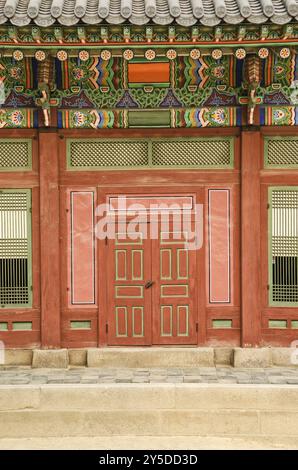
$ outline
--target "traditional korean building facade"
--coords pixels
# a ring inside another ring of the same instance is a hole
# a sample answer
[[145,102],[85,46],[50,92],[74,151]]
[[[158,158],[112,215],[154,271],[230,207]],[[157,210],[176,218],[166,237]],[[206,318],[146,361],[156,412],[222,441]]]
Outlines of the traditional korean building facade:
[[[288,346],[298,338],[298,75],[298,3],[294,0],[0,0],[0,339],[6,347],[27,348],[65,348],[137,345]],[[203,241],[195,250],[188,247],[183,230],[181,239],[175,239],[174,215],[170,215],[167,238],[157,215],[157,237],[143,236],[150,225],[147,212],[150,203],[182,204],[192,227],[196,215],[195,208],[200,207],[198,230]],[[96,236],[99,205],[104,204],[113,215],[116,228],[116,236]],[[136,237],[132,240],[119,236],[126,232],[132,214],[129,209],[133,203],[144,206]],[[126,199],[126,223],[120,220],[123,213],[118,200]]]

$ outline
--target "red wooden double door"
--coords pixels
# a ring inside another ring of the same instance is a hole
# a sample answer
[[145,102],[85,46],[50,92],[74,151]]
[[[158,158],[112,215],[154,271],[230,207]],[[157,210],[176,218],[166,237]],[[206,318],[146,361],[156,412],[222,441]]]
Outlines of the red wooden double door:
[[120,216],[115,221],[114,236],[107,239],[107,276],[108,344],[113,345],[187,344],[197,344],[197,307],[196,302],[197,296],[196,285],[197,273],[196,264],[197,252],[189,242],[195,235],[195,222],[192,214],[185,215],[182,222],[182,212],[176,214],[170,213],[164,217],[157,215],[148,220],[148,214],[136,222],[128,216],[124,222]]

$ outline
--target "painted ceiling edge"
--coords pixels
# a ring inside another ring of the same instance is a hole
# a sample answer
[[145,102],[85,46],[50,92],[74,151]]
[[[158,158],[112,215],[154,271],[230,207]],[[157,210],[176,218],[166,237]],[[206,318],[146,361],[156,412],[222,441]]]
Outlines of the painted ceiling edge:
[[167,25],[175,23],[186,27],[196,25],[215,26],[221,23],[234,25],[245,21],[254,24],[271,23],[279,25],[288,23],[294,18],[298,21],[298,4],[296,0],[255,0],[253,5],[247,0],[237,0],[233,2],[229,0],[161,0],[157,4],[156,0],[100,0],[95,3],[91,0],[39,0],[30,0],[25,8],[21,0],[5,0],[0,7],[0,25],[6,23],[21,27],[34,23],[42,28],[56,24],[72,26],[81,22],[88,25],[95,25],[105,21],[109,24],[116,25],[126,22],[136,25],[144,25],[150,22],[160,25]]

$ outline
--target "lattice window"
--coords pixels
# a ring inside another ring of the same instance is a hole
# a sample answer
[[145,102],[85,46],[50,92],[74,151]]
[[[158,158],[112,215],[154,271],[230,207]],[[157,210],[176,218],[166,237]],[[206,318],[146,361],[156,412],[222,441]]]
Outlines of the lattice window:
[[269,231],[270,237],[269,244],[270,248],[269,259],[270,285],[270,303],[281,305],[298,305],[298,187],[290,187],[286,188],[271,188],[270,193],[270,216]]
[[0,190],[0,306],[3,308],[8,307],[27,306],[31,306],[31,226],[31,190],[15,190]]
[[293,168],[298,167],[298,138],[294,137],[266,137],[265,140],[265,168]]
[[233,157],[231,141],[230,139],[190,139],[186,140],[158,141],[153,141],[152,146],[152,166],[171,166],[194,167],[228,167],[232,165],[232,157]]
[[144,166],[148,166],[148,143],[145,141],[137,141],[133,140],[129,141],[124,140],[120,141],[110,140],[92,140],[84,139],[82,140],[73,140],[68,142],[69,167],[74,168],[92,169],[101,168],[115,168],[113,167],[127,168]]
[[170,167],[187,168],[229,168],[233,166],[233,138],[207,138],[203,139],[191,138],[187,139],[166,139],[168,140],[154,139],[139,140],[133,139],[128,140],[96,139],[97,140],[85,139],[78,140],[72,139],[68,140],[68,168],[82,170],[111,169],[115,168],[124,169],[149,168],[166,168]]
[[20,171],[27,170],[31,169],[32,165],[32,151],[31,140],[27,139],[0,139],[0,172],[7,171]]

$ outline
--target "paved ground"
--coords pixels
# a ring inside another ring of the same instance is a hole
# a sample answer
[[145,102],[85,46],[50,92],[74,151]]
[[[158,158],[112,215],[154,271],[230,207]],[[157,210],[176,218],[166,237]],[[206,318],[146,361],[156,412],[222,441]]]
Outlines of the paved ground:
[[78,384],[111,383],[206,383],[271,384],[289,384],[298,385],[298,367],[284,367],[286,368],[275,367],[263,369],[244,369],[228,367],[198,368],[189,368],[185,369],[179,368],[162,368],[143,369],[137,368],[133,369],[92,368],[75,367],[66,370],[62,369],[32,369],[28,367],[9,367],[7,366],[0,369],[0,385],[15,384],[53,384],[57,383]]
[[47,449],[54,450],[134,450],[148,450],[152,449],[175,450],[234,450],[253,450],[257,449],[268,450],[290,450],[298,449],[297,439],[287,437],[286,439],[262,438],[258,439],[249,438],[227,437],[203,437],[191,436],[160,436],[156,437],[150,436],[124,436],[102,437],[79,437],[39,438],[0,439],[0,450],[43,450]]

